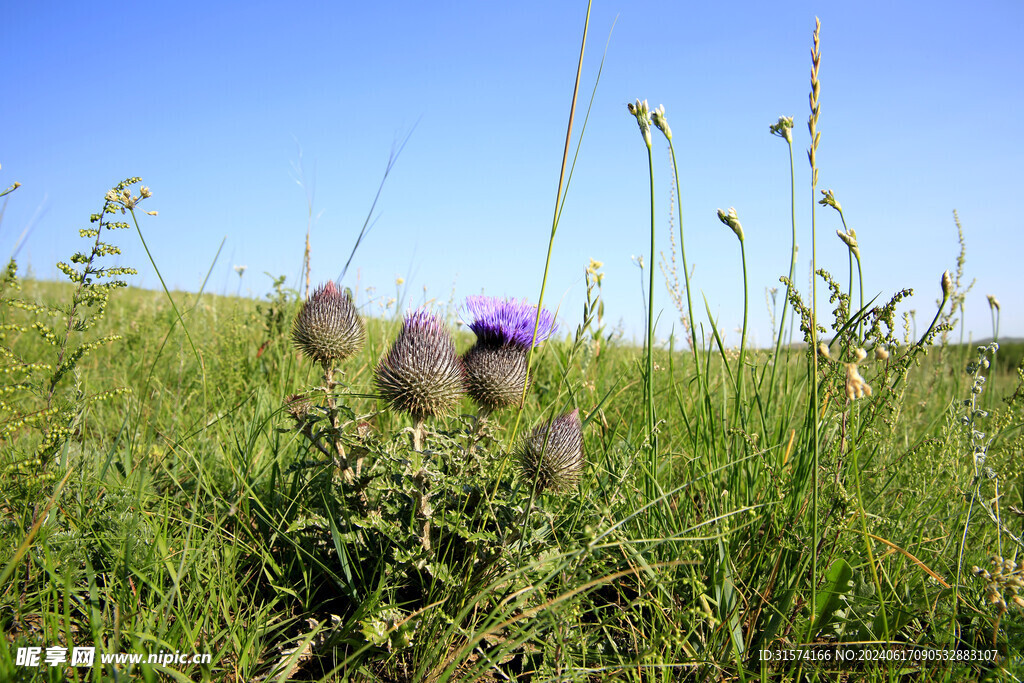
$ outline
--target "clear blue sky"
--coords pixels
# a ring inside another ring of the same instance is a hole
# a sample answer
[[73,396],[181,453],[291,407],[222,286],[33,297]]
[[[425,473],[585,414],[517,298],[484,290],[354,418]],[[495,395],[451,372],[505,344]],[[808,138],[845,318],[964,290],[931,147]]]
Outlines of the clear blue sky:
[[[0,184],[20,181],[0,225],[0,255],[5,259],[26,227],[29,234],[17,257],[39,277],[58,277],[53,264],[81,247],[77,235],[111,184],[136,174],[154,191],[142,229],[169,286],[196,291],[224,237],[227,241],[208,286],[213,292],[264,294],[272,284],[265,270],[298,285],[307,218],[307,193],[296,182],[298,164],[313,195],[313,281],[338,278],[396,141],[412,134],[381,195],[376,221],[343,284],[391,297],[400,276],[414,303],[479,293],[538,298],[586,3],[532,1],[510,3],[146,3],[128,6],[57,2],[14,3],[4,9],[0,37],[4,85],[0,121]],[[816,15],[822,20],[820,188],[833,188],[860,240],[867,297],[912,286],[919,329],[932,318],[942,270],[954,267],[958,247],[952,211],[957,208],[967,233],[967,278],[978,280],[967,301],[967,328],[977,339],[991,334],[986,293],[1002,301],[1002,336],[1024,336],[1024,289],[1021,285],[1024,137],[1024,50],[1020,47],[1024,8],[1020,2],[836,3],[660,3],[595,0],[582,80],[581,115],[585,110],[609,32],[617,18],[556,242],[546,302],[561,306],[563,331],[580,323],[584,270],[591,257],[605,262],[606,317],[639,339],[644,321],[640,273],[630,257],[649,252],[647,153],[626,103],[638,97],[666,107],[679,155],[685,228],[697,307],[703,292],[729,343],[738,343],[743,297],[737,241],[714,212],[734,205],[744,226],[749,261],[752,341],[765,344],[770,334],[764,294],[789,267],[789,168],[785,143],[767,132],[780,115],[794,115],[798,192],[799,286],[806,291],[811,242],[807,125],[811,36]],[[818,208],[818,261],[845,282],[848,262],[835,212]],[[670,167],[666,148],[654,138],[659,248],[668,250]],[[140,269],[132,285],[159,286],[134,233],[118,233],[123,263]],[[659,274],[655,305],[662,339],[679,323]],[[240,281],[233,266],[248,266]]]

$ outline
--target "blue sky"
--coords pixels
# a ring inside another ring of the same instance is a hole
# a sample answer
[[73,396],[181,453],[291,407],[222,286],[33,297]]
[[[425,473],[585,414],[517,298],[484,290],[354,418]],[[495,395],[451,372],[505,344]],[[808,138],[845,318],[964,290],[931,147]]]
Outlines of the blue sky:
[[[6,258],[27,228],[17,259],[40,277],[58,277],[53,264],[81,248],[78,234],[110,185],[136,174],[154,191],[142,230],[170,286],[195,292],[227,238],[207,288],[216,293],[265,295],[275,274],[297,287],[308,215],[307,196],[313,200],[313,281],[338,278],[397,141],[411,135],[381,195],[376,221],[343,284],[360,290],[368,313],[395,294],[397,277],[412,306],[426,298],[445,303],[476,293],[538,298],[586,4],[547,1],[507,3],[149,3],[129,7],[57,2],[19,3],[6,8],[0,34],[0,61],[5,64],[0,183],[21,182],[0,223],[0,254]],[[920,331],[933,316],[942,270],[955,268],[958,246],[952,211],[958,209],[967,241],[966,280],[978,279],[967,300],[967,329],[976,339],[992,334],[986,293],[1002,302],[1002,336],[1024,336],[1021,269],[1024,58],[1019,39],[1024,13],[1021,3],[649,3],[597,0],[592,9],[576,135],[614,22],[606,59],[556,240],[546,303],[560,307],[563,330],[579,324],[588,259],[603,260],[607,322],[640,339],[644,322],[642,276],[631,257],[650,258],[647,153],[626,103],[637,97],[665,105],[679,155],[686,243],[697,307],[703,293],[728,343],[738,343],[744,298],[736,237],[716,219],[716,209],[735,207],[745,228],[750,284],[752,342],[766,344],[771,333],[764,292],[789,270],[789,164],[785,143],[767,132],[780,115],[794,115],[798,211],[798,286],[806,291],[811,243],[807,121],[811,36],[816,15],[822,20],[820,188],[833,188],[860,240],[867,298],[912,286]],[[848,262],[835,212],[818,208],[818,261],[846,282]],[[667,253],[671,165],[664,144],[655,137],[657,245]],[[118,233],[123,263],[140,269],[132,285],[159,286],[135,233]],[[662,339],[678,320],[659,273],[655,302]],[[233,266],[248,266],[240,281]]]

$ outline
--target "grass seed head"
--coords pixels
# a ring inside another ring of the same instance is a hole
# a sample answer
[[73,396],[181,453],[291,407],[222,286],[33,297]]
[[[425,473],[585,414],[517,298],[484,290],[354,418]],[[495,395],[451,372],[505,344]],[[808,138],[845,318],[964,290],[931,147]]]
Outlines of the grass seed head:
[[397,338],[376,368],[375,377],[376,386],[393,409],[408,413],[417,419],[452,413],[465,391],[465,366],[458,356],[448,331],[438,317],[421,309],[406,316],[403,326]]
[[365,328],[350,297],[339,290],[332,280],[318,287],[304,304],[293,324],[292,335],[294,343],[305,355],[327,367],[356,353],[363,345],[365,338]]
[[520,452],[520,462],[522,475],[528,484],[535,485],[538,492],[545,491],[557,492],[566,491],[576,487],[582,474],[585,462],[582,443],[582,427],[579,415],[580,410],[576,409],[555,419],[546,426],[537,427],[525,440]]

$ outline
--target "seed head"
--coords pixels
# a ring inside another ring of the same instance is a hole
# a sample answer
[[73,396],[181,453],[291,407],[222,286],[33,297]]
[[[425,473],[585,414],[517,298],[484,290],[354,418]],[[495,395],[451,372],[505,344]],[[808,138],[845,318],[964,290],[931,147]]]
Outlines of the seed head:
[[559,492],[575,488],[580,479],[585,462],[582,444],[582,428],[578,409],[552,420],[547,426],[538,427],[525,440],[520,453],[520,463],[523,477],[531,486],[535,484],[537,492],[546,491]]
[[987,298],[990,308],[996,311],[1000,311],[1000,304],[997,298],[993,295],[987,295]]
[[293,324],[292,335],[295,345],[309,358],[327,367],[356,353],[364,344],[365,330],[362,321],[358,316],[350,296],[341,292],[332,280],[318,287],[304,304]]
[[375,375],[376,386],[393,409],[408,413],[417,419],[452,413],[464,392],[465,368],[456,351],[449,333],[438,317],[422,309],[406,316],[398,337],[378,364]]
[[884,347],[880,346],[876,346],[874,349],[874,355],[876,360],[883,361],[887,360],[889,357],[889,353]]

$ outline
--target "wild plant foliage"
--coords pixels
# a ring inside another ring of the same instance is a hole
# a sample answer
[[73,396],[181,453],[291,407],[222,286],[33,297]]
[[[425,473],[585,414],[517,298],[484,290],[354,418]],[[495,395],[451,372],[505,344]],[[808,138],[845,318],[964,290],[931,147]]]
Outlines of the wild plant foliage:
[[22,288],[13,258],[0,279],[0,371],[5,379],[0,400],[0,441],[8,455],[0,465],[10,480],[49,481],[59,474],[52,466],[54,459],[65,455],[90,403],[109,400],[130,392],[129,387],[96,388],[89,385],[77,370],[82,359],[99,348],[120,341],[122,335],[90,333],[103,318],[112,291],[126,286],[123,276],[137,274],[132,267],[107,265],[109,258],[121,254],[120,248],[108,241],[110,231],[128,229],[131,225],[117,218],[133,213],[139,204],[151,196],[151,191],[142,185],[133,196],[133,187],[142,182],[139,178],[127,178],[106,193],[101,211],[89,217],[90,227],[79,229],[79,236],[89,242],[88,247],[56,265],[74,287],[69,301],[64,303],[33,301],[18,296]]

